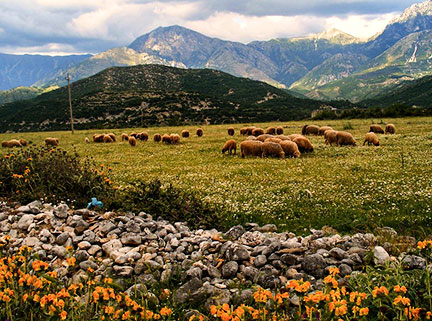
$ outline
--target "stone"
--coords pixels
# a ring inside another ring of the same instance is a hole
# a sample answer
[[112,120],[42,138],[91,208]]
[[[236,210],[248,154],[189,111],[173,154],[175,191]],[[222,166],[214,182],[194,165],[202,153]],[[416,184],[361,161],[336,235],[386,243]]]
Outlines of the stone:
[[56,245],[56,246],[53,247],[52,250],[51,250],[54,255],[60,257],[60,258],[64,258],[66,255],[66,251],[65,247]]
[[323,270],[327,265],[327,264],[324,258],[319,254],[314,254],[306,256],[305,256],[301,264],[303,270],[308,273],[313,275],[314,276],[319,278],[323,276]]
[[390,261],[390,257],[386,250],[382,247],[380,246],[376,246],[374,249],[374,261],[375,265],[385,265],[386,262]]
[[128,234],[124,234],[121,238],[121,242],[125,245],[138,245],[142,244],[142,240],[141,236],[133,233],[126,233]]
[[235,240],[239,239],[246,231],[245,230],[240,224],[229,229],[224,235],[226,239]]
[[258,268],[259,268],[263,266],[267,263],[267,257],[264,255],[258,255],[254,260],[254,266]]
[[103,223],[100,229],[101,233],[105,234],[104,235],[108,234],[108,233],[116,228],[116,225],[110,221]]
[[340,274],[343,278],[344,277],[351,274],[352,272],[352,268],[348,265],[343,263],[339,265]]
[[84,241],[82,241],[78,243],[78,248],[82,250],[86,250],[90,248],[91,246],[90,242]]
[[65,204],[61,204],[54,208],[54,214],[57,218],[64,219],[68,217],[68,213],[69,207]]
[[222,274],[223,278],[228,279],[234,278],[238,270],[238,263],[235,261],[230,261],[223,265],[222,270]]
[[120,240],[116,239],[115,239],[103,244],[102,247],[103,251],[109,256],[112,257],[113,253],[123,247],[123,245]]
[[424,258],[414,255],[407,255],[402,258],[402,263],[405,268],[412,269],[425,269],[426,267],[426,261]]
[[30,214],[24,214],[19,220],[17,224],[17,227],[22,230],[27,230],[32,223],[33,223],[34,219],[34,215]]
[[64,245],[66,243],[70,236],[68,232],[64,232],[59,235],[58,235],[56,239],[56,243],[59,245]]
[[258,229],[260,232],[265,233],[272,233],[277,232],[277,226],[274,224],[267,224],[263,226]]
[[341,260],[347,257],[347,254],[342,249],[335,247],[337,248],[333,248],[329,251],[329,255],[338,260]]
[[190,301],[194,294],[196,292],[202,287],[203,283],[200,279],[196,278],[192,278],[192,279],[184,284],[175,291],[173,295],[173,301],[176,305],[180,305],[184,304],[189,301]]
[[77,235],[79,235],[81,234],[89,228],[90,224],[85,221],[84,220],[80,218],[77,222],[74,230]]
[[212,278],[221,278],[221,272],[215,267],[211,265],[207,267],[207,271],[208,275]]
[[79,267],[83,270],[86,271],[90,268],[94,270],[96,270],[98,269],[98,265],[94,262],[89,260],[86,260],[79,263]]
[[191,278],[196,278],[201,279],[202,277],[202,270],[198,267],[193,267],[186,271],[186,275]]
[[127,277],[131,276],[133,272],[133,268],[130,266],[121,266],[115,265],[113,268],[114,272],[119,276]]
[[78,250],[77,252],[76,250],[74,257],[75,257],[77,262],[79,263],[88,259],[91,256],[84,250]]
[[41,243],[39,239],[35,237],[26,237],[23,241],[23,245],[34,248],[35,247],[40,245]]

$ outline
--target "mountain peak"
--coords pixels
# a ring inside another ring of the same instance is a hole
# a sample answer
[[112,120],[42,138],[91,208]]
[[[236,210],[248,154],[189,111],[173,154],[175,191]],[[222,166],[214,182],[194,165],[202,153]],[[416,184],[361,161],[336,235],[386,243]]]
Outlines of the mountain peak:
[[432,16],[432,0],[429,0],[424,2],[415,4],[412,5],[408,8],[398,17],[394,19],[390,22],[390,24],[397,23],[403,23],[407,21],[420,15],[421,16]]
[[338,29],[334,28],[329,29],[319,33],[304,37],[293,38],[290,40],[303,40],[307,39],[312,40],[318,40],[322,39],[327,40],[332,43],[345,45],[346,44],[356,43],[363,42],[363,40],[355,37]]

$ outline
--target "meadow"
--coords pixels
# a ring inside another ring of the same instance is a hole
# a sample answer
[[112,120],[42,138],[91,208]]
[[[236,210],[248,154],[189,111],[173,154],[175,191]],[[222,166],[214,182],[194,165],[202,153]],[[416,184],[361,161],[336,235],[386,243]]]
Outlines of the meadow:
[[[337,130],[347,130],[353,134],[358,143],[357,147],[333,147],[325,145],[323,137],[315,136],[309,137],[316,151],[303,155],[298,159],[279,159],[241,158],[238,151],[236,156],[222,155],[221,149],[225,141],[231,138],[227,133],[228,124],[203,126],[204,137],[195,136],[196,126],[114,129],[77,131],[73,134],[66,132],[9,133],[0,135],[0,140],[24,138],[38,145],[43,144],[44,137],[57,137],[60,141],[60,147],[69,151],[76,151],[79,155],[92,157],[97,164],[112,168],[111,180],[120,188],[138,180],[148,181],[156,179],[194,193],[202,199],[217,207],[223,218],[221,223],[224,227],[251,222],[260,224],[275,223],[280,229],[301,234],[311,229],[328,225],[343,233],[353,233],[357,231],[372,231],[379,226],[390,226],[402,233],[421,237],[432,233],[432,117],[413,118],[317,121],[313,124],[331,126]],[[379,135],[381,147],[362,146],[364,136],[372,123],[394,123],[397,129],[396,135]],[[180,145],[166,145],[151,141],[154,133],[180,133],[185,128],[191,132],[191,138],[182,139]],[[124,142],[119,142],[121,133],[138,132],[142,130],[148,131],[150,139],[146,142],[139,142],[135,148]],[[283,126],[285,134],[300,133],[303,125],[308,122],[254,123],[256,127]],[[116,143],[108,144],[85,143],[83,138],[106,132],[114,132],[118,138]],[[239,135],[239,129],[245,124],[235,124],[235,138],[239,144],[245,137]],[[2,147],[0,155],[10,152]]]

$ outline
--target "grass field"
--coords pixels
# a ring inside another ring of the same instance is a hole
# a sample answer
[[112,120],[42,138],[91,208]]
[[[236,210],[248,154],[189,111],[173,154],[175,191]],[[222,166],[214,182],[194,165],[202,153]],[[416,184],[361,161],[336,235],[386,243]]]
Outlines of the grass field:
[[[381,147],[361,147],[364,136],[373,120],[316,121],[316,125],[329,125],[338,130],[346,129],[353,134],[360,146],[356,147],[330,147],[325,145],[322,137],[310,137],[316,151],[296,159],[281,159],[240,158],[239,154],[231,157],[221,154],[222,145],[229,137],[226,130],[230,125],[203,126],[204,136],[199,138],[194,135],[196,126],[146,128],[151,140],[154,133],[180,133],[182,129],[190,129],[192,136],[182,140],[180,145],[165,145],[151,141],[140,142],[134,149],[126,143],[100,144],[84,144],[84,137],[91,137],[94,133],[111,132],[107,130],[79,131],[73,135],[69,132],[2,134],[0,140],[24,138],[40,145],[45,137],[53,136],[60,138],[60,147],[67,150],[76,150],[80,156],[92,156],[97,163],[112,167],[112,180],[119,186],[141,179],[147,181],[156,178],[186,190],[195,192],[202,198],[218,206],[225,220],[222,225],[229,226],[245,222],[275,223],[283,230],[301,233],[309,229],[329,225],[342,232],[354,232],[358,230],[372,230],[377,226],[390,226],[403,233],[421,236],[432,232],[432,118],[401,118],[383,120],[395,124],[398,132],[394,135],[379,135]],[[270,125],[282,125],[286,134],[299,133],[304,122],[252,124],[264,128]],[[239,142],[245,138],[239,135],[240,125],[233,125],[236,130],[235,139]],[[123,132],[139,131],[140,129],[111,130],[119,136]],[[0,153],[8,153],[7,149],[3,148]],[[374,120],[379,124],[382,120]]]

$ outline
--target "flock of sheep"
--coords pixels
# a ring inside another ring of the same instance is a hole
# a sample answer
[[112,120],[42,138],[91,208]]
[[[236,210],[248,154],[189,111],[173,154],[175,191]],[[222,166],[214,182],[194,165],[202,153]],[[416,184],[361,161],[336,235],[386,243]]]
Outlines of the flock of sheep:
[[[2,147],[6,147],[10,148],[15,147],[24,147],[28,145],[27,141],[24,139],[13,139],[11,140],[2,142]],[[51,146],[58,146],[59,142],[60,141],[56,138],[47,137],[49,138],[45,138],[45,144]],[[30,144],[33,142],[29,142]]]

